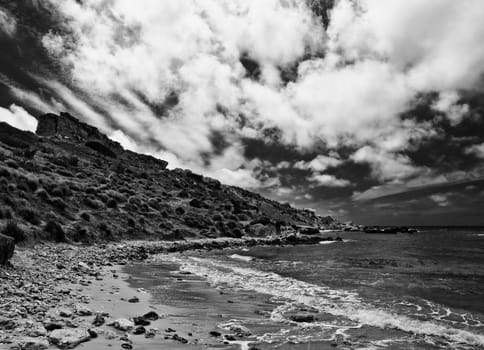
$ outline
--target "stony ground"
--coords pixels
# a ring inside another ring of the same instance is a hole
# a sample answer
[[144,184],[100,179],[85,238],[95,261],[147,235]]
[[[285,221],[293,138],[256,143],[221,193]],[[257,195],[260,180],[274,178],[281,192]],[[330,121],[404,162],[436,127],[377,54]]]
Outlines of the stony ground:
[[[118,332],[121,331],[146,337],[166,337],[183,345],[188,340],[167,329],[160,335],[156,329],[149,328],[149,323],[158,317],[157,313],[135,315],[125,319],[114,319],[108,314],[98,314],[86,306],[90,301],[85,291],[89,285],[103,279],[117,277],[117,266],[146,259],[151,254],[199,249],[203,250],[242,246],[317,243],[322,237],[306,236],[290,235],[259,239],[249,238],[243,239],[225,238],[170,242],[160,241],[156,242],[136,241],[108,244],[80,245],[45,243],[40,243],[32,247],[17,248],[10,266],[0,266],[0,349],[46,349],[53,346],[61,348],[71,348],[97,337],[119,340],[119,345],[128,349],[132,347],[129,337]],[[127,302],[138,302],[135,298]]]

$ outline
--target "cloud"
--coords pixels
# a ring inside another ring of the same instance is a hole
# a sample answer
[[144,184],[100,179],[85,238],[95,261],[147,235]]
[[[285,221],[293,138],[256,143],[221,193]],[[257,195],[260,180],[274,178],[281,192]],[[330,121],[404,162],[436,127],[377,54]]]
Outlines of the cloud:
[[454,126],[460,123],[469,111],[469,106],[466,104],[458,104],[459,94],[455,91],[442,91],[439,95],[437,102],[436,100],[432,106],[435,111],[443,112],[449,120],[450,124]]
[[19,129],[28,131],[35,132],[37,125],[37,119],[32,116],[24,109],[14,104],[12,104],[8,109],[6,108],[0,107],[0,121],[5,122]]
[[340,159],[334,157],[322,155],[318,155],[318,156],[309,162],[299,161],[294,164],[294,168],[305,170],[311,170],[320,172],[324,172],[326,170],[330,167],[335,167],[343,163]]
[[[371,0],[338,0],[331,12],[328,31],[302,0],[220,0],[196,2],[187,0],[144,1],[142,6],[130,0],[97,1],[49,0],[59,12],[66,30],[53,30],[43,35],[42,44],[52,58],[67,72],[64,83],[43,79],[43,84],[55,92],[56,100],[41,101],[31,93],[26,101],[30,104],[68,108],[132,149],[166,158],[172,166],[186,167],[240,186],[262,187],[279,182],[278,175],[267,176],[262,168],[276,172],[294,167],[313,171],[312,181],[339,187],[348,186],[349,182],[323,173],[329,168],[337,168],[349,161],[370,165],[372,177],[381,184],[404,183],[430,171],[424,166],[415,164],[406,151],[417,149],[425,141],[438,136],[437,129],[443,114],[453,128],[458,126],[469,113],[470,107],[460,101],[467,91],[480,89],[480,78],[484,72],[484,25],[481,20],[484,14],[484,2],[477,0],[470,0],[463,3],[452,0],[397,0],[390,2]],[[327,153],[307,162],[290,159],[267,164],[256,157],[248,160],[243,146],[245,137],[284,145],[301,153],[317,152],[322,144]],[[417,98],[430,92],[439,97],[431,106],[436,116],[431,120],[402,119],[402,114],[414,107]],[[259,79],[249,78],[240,59],[244,55],[258,64],[261,73]],[[288,70],[295,73],[288,83],[280,75]]]
[[0,7],[0,31],[2,32],[9,37],[13,37],[15,33],[17,28],[17,24],[15,18],[5,10]]
[[446,207],[450,205],[450,203],[448,199],[448,195],[447,194],[437,193],[439,194],[434,194],[429,196],[429,198],[440,206],[442,207]]
[[309,181],[314,182],[317,186],[332,187],[346,187],[352,184],[348,180],[336,178],[335,176],[326,174],[312,174],[308,179]]
[[382,181],[391,180],[403,180],[422,173],[423,169],[414,165],[408,156],[401,154],[386,152],[370,146],[364,146],[355,152],[350,158],[357,163],[366,163],[370,164],[374,176]]
[[484,143],[481,144],[475,145],[474,145],[466,149],[465,152],[468,154],[472,154],[481,159],[484,159]]

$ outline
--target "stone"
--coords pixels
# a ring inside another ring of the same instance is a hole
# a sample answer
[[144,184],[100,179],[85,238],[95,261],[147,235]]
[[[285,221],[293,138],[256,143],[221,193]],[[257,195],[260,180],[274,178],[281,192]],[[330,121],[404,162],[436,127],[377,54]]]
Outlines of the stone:
[[65,317],[67,318],[72,317],[73,314],[71,310],[63,308],[64,309],[59,309],[59,314],[61,317]]
[[150,325],[150,321],[149,321],[143,317],[134,317],[133,320],[135,325],[138,326],[146,326]]
[[137,326],[133,332],[133,334],[138,335],[146,333],[146,331],[145,327],[141,326]]
[[137,303],[139,302],[139,298],[135,296],[131,298],[128,300],[128,302],[133,303]]
[[146,320],[155,321],[159,319],[160,317],[156,312],[152,311],[149,312],[143,315],[143,318]]
[[125,331],[129,331],[135,327],[133,326],[135,326],[133,322],[127,319],[119,318],[121,319],[117,319],[112,323],[113,327],[119,330]]
[[216,331],[213,331],[209,332],[210,335],[214,337],[220,337],[222,334],[220,332]]
[[76,314],[80,316],[90,316],[92,315],[92,311],[88,308],[85,306],[81,304],[77,304],[79,305],[76,305]]
[[110,340],[116,339],[119,336],[116,333],[110,330],[106,330],[104,333],[105,339]]
[[1,234],[0,235],[0,265],[4,265],[7,264],[11,257],[13,256],[15,247],[14,239],[11,237]]
[[92,324],[97,327],[101,326],[102,325],[105,323],[105,320],[102,314],[96,314],[95,319],[94,319]]
[[241,325],[235,324],[231,324],[226,327],[222,327],[228,329],[229,331],[234,332],[237,336],[242,337],[244,337],[252,335],[252,332],[246,327]]
[[70,349],[75,347],[81,343],[88,341],[91,337],[89,333],[86,329],[76,328],[72,329],[59,329],[55,330],[50,333],[49,338],[50,342],[62,349]]
[[145,334],[145,338],[154,338],[158,331],[158,329],[154,328],[150,328],[150,330],[149,328]]
[[36,337],[23,337],[16,339],[15,343],[17,347],[23,350],[41,350],[48,349],[49,347],[49,343],[47,339],[46,338]]
[[314,315],[309,313],[297,313],[289,316],[289,319],[295,322],[301,323],[305,322],[306,323],[313,322],[316,320]]

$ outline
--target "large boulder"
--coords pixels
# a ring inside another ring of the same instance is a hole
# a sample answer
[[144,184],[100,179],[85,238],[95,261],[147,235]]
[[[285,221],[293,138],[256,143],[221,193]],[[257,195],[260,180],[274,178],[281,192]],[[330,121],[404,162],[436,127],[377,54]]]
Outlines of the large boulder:
[[51,343],[62,349],[71,349],[75,347],[81,343],[88,341],[91,337],[89,333],[86,329],[76,328],[72,329],[57,329],[51,332],[49,336],[49,339]]
[[11,237],[1,234],[0,235],[0,265],[5,265],[13,255],[15,246],[14,239]]

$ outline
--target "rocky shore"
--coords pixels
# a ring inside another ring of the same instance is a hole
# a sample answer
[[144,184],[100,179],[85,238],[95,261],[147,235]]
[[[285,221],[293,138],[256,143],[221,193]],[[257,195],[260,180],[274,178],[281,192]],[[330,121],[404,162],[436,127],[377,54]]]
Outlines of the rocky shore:
[[[118,342],[120,348],[131,349],[138,339],[158,337],[182,345],[194,341],[181,336],[171,326],[161,330],[149,327],[151,323],[163,316],[151,310],[140,310],[134,314],[127,314],[122,318],[116,318],[108,313],[87,307],[93,301],[91,296],[86,293],[86,289],[100,281],[118,278],[120,265],[145,260],[152,254],[184,251],[189,250],[206,250],[261,245],[314,244],[326,238],[315,236],[304,236],[289,235],[267,238],[247,238],[237,239],[231,238],[205,239],[169,242],[163,241],[132,241],[119,243],[86,245],[52,244],[40,243],[35,246],[17,249],[8,267],[0,267],[0,345],[0,349],[28,349],[73,348],[82,343],[101,338]],[[139,297],[133,296],[123,302],[135,304],[139,302]],[[97,291],[106,294],[110,291]]]

